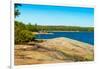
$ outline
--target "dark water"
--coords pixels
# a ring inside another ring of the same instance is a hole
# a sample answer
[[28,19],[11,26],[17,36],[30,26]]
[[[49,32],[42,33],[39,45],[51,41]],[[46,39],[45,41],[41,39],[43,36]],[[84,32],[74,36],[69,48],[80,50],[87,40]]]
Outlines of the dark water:
[[60,37],[65,37],[73,39],[87,43],[94,45],[94,32],[50,32],[54,34],[39,34],[37,35],[37,39],[48,39]]

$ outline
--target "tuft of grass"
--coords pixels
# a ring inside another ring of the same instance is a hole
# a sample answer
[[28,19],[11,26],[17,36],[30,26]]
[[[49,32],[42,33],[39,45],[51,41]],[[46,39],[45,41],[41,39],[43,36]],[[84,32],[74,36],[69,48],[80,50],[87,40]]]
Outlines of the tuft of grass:
[[85,60],[88,61],[93,61],[94,60],[94,56],[91,56],[91,54],[87,54],[85,57]]

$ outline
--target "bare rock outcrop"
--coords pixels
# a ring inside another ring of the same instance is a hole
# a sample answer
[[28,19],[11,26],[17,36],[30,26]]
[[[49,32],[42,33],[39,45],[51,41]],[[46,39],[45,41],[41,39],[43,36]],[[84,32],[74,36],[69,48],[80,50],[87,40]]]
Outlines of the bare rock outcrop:
[[32,46],[33,45],[16,45],[15,48],[15,63],[16,65],[31,64],[38,64],[55,63],[66,62],[70,62],[85,61],[93,61],[94,59],[94,53],[93,46],[89,44],[74,40],[68,38],[60,37],[61,38],[56,38],[47,40],[41,43],[38,43]]

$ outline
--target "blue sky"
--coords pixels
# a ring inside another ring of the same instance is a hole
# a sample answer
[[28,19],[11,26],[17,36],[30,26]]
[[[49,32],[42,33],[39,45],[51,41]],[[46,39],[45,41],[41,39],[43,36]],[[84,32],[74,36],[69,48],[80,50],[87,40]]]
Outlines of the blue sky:
[[58,6],[42,5],[38,5],[26,4],[22,4],[22,6],[18,7],[21,13],[21,15],[19,15],[16,19],[16,20],[21,21],[27,24],[28,23],[34,24],[37,23],[39,25],[57,25],[72,26],[87,26],[85,27],[89,26],[93,26],[94,22],[93,24],[94,20],[94,8],[90,8],[76,7],[62,6]]

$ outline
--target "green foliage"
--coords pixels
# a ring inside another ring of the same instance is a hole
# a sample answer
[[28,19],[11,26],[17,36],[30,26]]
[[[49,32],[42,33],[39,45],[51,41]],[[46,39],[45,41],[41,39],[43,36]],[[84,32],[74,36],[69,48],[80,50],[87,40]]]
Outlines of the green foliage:
[[22,5],[20,4],[15,4],[14,14],[15,16],[16,17],[20,15],[20,11],[19,11],[18,7]]
[[38,32],[39,30],[38,25],[37,24],[33,25],[30,23],[26,25],[27,30],[34,32]]
[[94,31],[94,28],[92,27],[86,27],[72,26],[44,26],[35,24],[33,25],[29,23],[29,24],[26,25],[28,30],[32,31],[33,32],[40,32],[38,31],[46,32],[59,31],[85,31],[89,32]]
[[35,35],[32,34],[31,31],[27,30],[26,25],[21,22],[15,21],[15,44],[20,44],[21,43],[22,44],[30,41],[34,39],[35,39]]
[[26,30],[27,29],[25,24],[21,22],[15,21],[15,31],[16,29],[16,28],[22,30]]
[[53,31],[85,31],[89,32],[94,31],[94,28],[92,27],[84,27],[72,26],[44,26],[38,25],[37,27],[39,31],[48,31],[46,32]]
[[20,32],[19,30],[17,34],[15,34],[15,43],[23,43],[31,41],[33,36],[30,31],[26,30],[20,30]]

